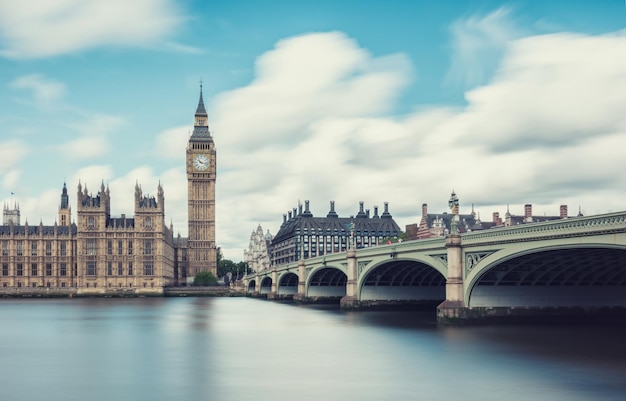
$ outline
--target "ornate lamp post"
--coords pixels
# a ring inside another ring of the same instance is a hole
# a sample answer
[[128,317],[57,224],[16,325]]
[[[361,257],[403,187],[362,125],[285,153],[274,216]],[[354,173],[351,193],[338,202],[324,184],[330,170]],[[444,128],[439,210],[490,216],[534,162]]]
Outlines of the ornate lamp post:
[[451,235],[458,235],[458,222],[457,222],[459,210],[459,200],[453,189],[448,203],[451,210],[452,215],[451,224]]

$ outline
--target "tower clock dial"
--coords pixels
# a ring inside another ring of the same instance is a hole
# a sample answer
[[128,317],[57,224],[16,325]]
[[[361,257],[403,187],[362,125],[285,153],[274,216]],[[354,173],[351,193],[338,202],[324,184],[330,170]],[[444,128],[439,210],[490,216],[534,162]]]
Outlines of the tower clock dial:
[[194,157],[193,161],[193,165],[196,170],[203,171],[207,170],[209,166],[209,160],[206,154],[199,154]]

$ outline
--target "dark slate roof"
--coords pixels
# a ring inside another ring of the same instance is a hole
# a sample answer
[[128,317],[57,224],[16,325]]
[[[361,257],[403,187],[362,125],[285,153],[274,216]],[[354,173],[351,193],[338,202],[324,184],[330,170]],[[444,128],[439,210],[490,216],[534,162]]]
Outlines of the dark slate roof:
[[135,227],[135,222],[134,218],[129,218],[123,217],[125,218],[119,217],[121,218],[109,218],[106,224],[107,227],[118,228],[122,228],[126,227],[133,228]]
[[392,218],[380,218],[376,217],[370,218],[314,217],[306,215],[303,213],[283,223],[278,232],[273,238],[272,243],[277,244],[296,235],[304,234],[313,235],[349,235],[351,222],[355,224],[355,235],[396,236],[400,234],[401,229]]
[[[460,233],[474,230],[485,229],[491,227],[494,223],[485,222],[481,222],[475,218],[475,216],[471,214],[459,214],[459,223],[458,228]],[[451,223],[453,215],[449,213],[443,213],[441,214],[427,214],[428,227],[432,228],[435,220],[438,219],[442,219],[444,228],[450,231],[451,229]]]
[[[35,235],[40,235],[40,231],[45,236],[50,236],[54,235],[55,226],[44,226],[36,225],[32,226],[28,225],[28,235],[32,236]],[[67,235],[70,233],[75,236],[77,232],[77,228],[75,224],[70,225],[72,226],[56,226],[57,232],[60,235]],[[25,235],[27,226],[23,225],[13,225],[13,232],[17,235]],[[0,235],[10,235],[10,225],[0,225]]]
[[140,200],[139,205],[141,207],[157,208],[157,202],[155,197],[149,197],[145,196]]
[[187,237],[174,237],[173,239],[173,243],[175,247],[187,247],[188,239]]
[[195,115],[207,116],[207,112],[206,111],[203,100],[202,88],[201,86],[199,102],[197,108]]
[[63,209],[67,209],[69,206],[69,196],[68,196],[66,184],[64,182],[61,198],[61,204],[60,208]]
[[[203,142],[208,142],[213,141],[208,126],[195,126],[191,138],[191,140],[198,142],[198,141]],[[204,105],[202,93],[202,88],[201,88],[199,101],[195,115],[198,116],[207,117],[207,113]]]

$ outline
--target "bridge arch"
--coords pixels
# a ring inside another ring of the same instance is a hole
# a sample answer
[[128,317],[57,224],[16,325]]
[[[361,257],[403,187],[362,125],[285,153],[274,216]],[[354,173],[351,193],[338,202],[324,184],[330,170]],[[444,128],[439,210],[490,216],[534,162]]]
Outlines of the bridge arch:
[[256,279],[255,281],[254,279],[249,281],[246,289],[246,293],[251,294],[255,292],[256,283]]
[[262,278],[261,277],[260,282],[259,293],[262,294],[267,294],[271,293],[272,279],[270,276],[266,276]]
[[289,295],[293,295],[297,294],[298,290],[298,285],[299,277],[295,272],[286,271],[281,273],[277,280],[277,295],[282,296]]
[[322,266],[312,269],[308,275],[306,285],[307,297],[330,297],[328,298],[342,297],[346,295],[347,275],[345,271],[345,267],[341,267],[329,265],[322,265]]
[[626,246],[606,244],[576,244],[556,245],[518,251],[506,250],[493,254],[484,263],[480,263],[467,275],[466,282],[465,300],[468,307],[597,307],[626,306]]
[[360,273],[360,284],[358,290],[358,298],[362,301],[384,300],[389,301],[405,301],[442,302],[446,297],[445,288],[446,278],[441,268],[437,268],[425,261],[411,258],[400,258],[396,259],[380,261],[371,263]]

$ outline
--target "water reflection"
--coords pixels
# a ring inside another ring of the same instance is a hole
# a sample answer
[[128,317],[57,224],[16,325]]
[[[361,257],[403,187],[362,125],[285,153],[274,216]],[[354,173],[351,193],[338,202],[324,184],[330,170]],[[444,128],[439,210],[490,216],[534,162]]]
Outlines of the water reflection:
[[623,378],[626,371],[626,347],[622,346],[626,331],[625,324],[593,325],[572,324],[562,325],[468,327],[438,327],[432,312],[343,312],[328,306],[311,308],[249,299],[181,298],[139,298],[133,299],[0,300],[0,391],[4,400],[98,400],[118,399],[187,400],[271,400],[291,398],[301,400],[382,400],[447,400],[461,397],[465,400],[622,400],[626,390]]

